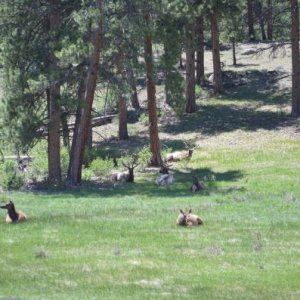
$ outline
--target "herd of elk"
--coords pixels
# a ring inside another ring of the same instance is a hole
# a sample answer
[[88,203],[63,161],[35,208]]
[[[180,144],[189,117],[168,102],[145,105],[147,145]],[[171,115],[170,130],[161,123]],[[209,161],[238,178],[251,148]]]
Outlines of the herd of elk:
[[[174,175],[169,173],[171,165],[167,163],[172,161],[176,162],[184,159],[191,158],[193,153],[193,149],[187,149],[189,150],[178,151],[171,153],[167,154],[164,164],[161,167],[159,172],[161,173],[156,179],[156,184],[159,186],[166,186],[168,187],[173,184],[174,180]],[[123,172],[113,173],[110,178],[114,181],[134,182],[134,170],[138,165],[138,158],[135,154],[128,163],[123,162],[122,165],[129,171]],[[9,201],[7,204],[0,206],[0,208],[7,210],[6,223],[14,223],[24,221],[27,219],[25,213],[19,210],[17,211],[13,202]],[[193,226],[202,225],[203,222],[198,215],[192,214],[191,208],[188,212],[181,210],[176,222],[177,225],[184,226]],[[204,183],[195,176],[193,176],[193,182],[190,190],[194,192],[199,191],[204,189],[205,187]],[[32,161],[30,157],[30,159],[24,160],[24,167],[23,162],[20,158],[18,162],[20,170],[25,171],[27,167],[28,163]]]

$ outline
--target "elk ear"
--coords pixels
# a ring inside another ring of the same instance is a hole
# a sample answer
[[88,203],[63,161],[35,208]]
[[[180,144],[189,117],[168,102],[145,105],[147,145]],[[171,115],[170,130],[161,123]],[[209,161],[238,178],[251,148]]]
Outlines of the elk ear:
[[14,204],[13,203],[10,199],[9,203],[10,201],[10,204]]
[[180,213],[183,214],[184,214],[183,210],[181,209],[180,208]]
[[188,213],[191,213],[192,211],[192,209],[190,209]]

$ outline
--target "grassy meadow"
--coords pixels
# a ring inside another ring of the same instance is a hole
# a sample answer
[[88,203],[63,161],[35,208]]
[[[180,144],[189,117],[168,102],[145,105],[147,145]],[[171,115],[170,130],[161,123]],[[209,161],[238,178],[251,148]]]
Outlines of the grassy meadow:
[[[199,111],[191,116],[184,116],[176,121],[161,123],[160,128],[162,143],[175,146],[184,138],[196,140],[197,147],[191,160],[178,163],[173,165],[175,184],[169,189],[155,186],[156,173],[138,173],[134,184],[84,186],[75,190],[60,190],[13,192],[3,192],[1,196],[14,200],[17,207],[28,214],[28,222],[11,225],[4,224],[5,211],[0,210],[0,299],[300,299],[300,139],[299,122],[288,118],[289,96],[286,92],[278,95],[278,90],[262,89],[262,80],[256,79],[251,91],[248,87],[233,88],[220,98],[199,98]],[[175,224],[179,209],[190,209],[204,220],[204,225],[199,227],[177,227]],[[205,181],[206,189],[194,194],[190,192],[191,175],[196,175]],[[142,135],[131,139],[146,140]],[[137,131],[136,127],[132,126],[128,129]]]

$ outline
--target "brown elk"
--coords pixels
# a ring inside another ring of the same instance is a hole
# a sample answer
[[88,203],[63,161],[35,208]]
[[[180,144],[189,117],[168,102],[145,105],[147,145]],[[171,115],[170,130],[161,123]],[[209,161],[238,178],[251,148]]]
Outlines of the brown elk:
[[180,213],[177,219],[176,224],[180,226],[194,226],[203,225],[203,222],[200,218],[200,217],[196,215],[191,213],[192,212],[191,208],[188,212],[184,212],[184,211],[180,209]]
[[193,183],[190,189],[191,189],[192,193],[193,192],[199,191],[204,189],[205,187],[204,183],[202,181],[198,181],[200,180],[195,176],[193,176]]
[[184,212],[184,211],[180,209],[180,213],[177,219],[176,224],[180,226],[187,226],[186,220],[187,216],[186,212]]
[[0,206],[0,208],[5,209],[7,209],[6,223],[14,223],[18,222],[25,221],[27,218],[24,212],[20,211],[16,211],[14,203],[11,201],[10,200],[7,204]]

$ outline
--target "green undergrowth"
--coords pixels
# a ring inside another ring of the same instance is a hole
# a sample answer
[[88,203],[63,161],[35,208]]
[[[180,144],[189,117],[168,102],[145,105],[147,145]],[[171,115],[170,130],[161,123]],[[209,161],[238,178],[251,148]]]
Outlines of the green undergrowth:
[[[155,175],[142,173],[137,176],[136,183],[105,187],[97,186],[70,191],[59,191],[16,193],[5,193],[6,198],[14,199],[17,206],[28,214],[28,222],[12,225],[0,224],[0,299],[182,299],[298,299],[300,294],[299,282],[300,274],[300,244],[299,240],[300,224],[300,194],[299,173],[300,141],[281,136],[262,139],[259,132],[249,134],[239,132],[240,143],[232,144],[235,133],[220,138],[224,141],[218,145],[209,143],[199,148],[189,162],[178,163],[174,168],[175,184],[169,189],[163,187],[157,188],[154,183]],[[204,220],[204,226],[192,228],[176,227],[175,222],[180,208],[185,209],[191,208]],[[206,181],[207,189],[197,194],[190,193],[191,173]]]

